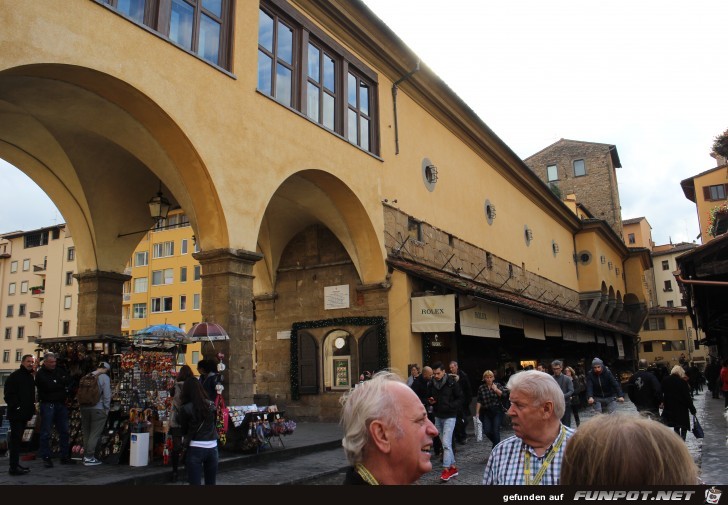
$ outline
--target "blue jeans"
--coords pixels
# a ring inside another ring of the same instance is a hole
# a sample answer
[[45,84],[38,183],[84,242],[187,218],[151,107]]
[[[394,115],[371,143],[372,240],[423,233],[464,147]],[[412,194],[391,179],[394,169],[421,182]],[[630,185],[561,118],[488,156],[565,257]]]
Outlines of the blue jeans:
[[596,413],[602,413],[606,409],[606,414],[613,414],[616,409],[616,397],[594,397],[594,402],[593,407]]
[[481,418],[483,435],[487,437],[492,442],[493,446],[497,445],[500,441],[500,431],[504,414],[503,410],[499,408],[493,412],[488,409],[480,409],[485,414],[481,414]]
[[204,448],[191,446],[187,448],[186,467],[189,485],[201,485],[204,472],[204,477],[205,485],[216,485],[216,476],[218,464],[218,448]]
[[69,445],[69,437],[68,410],[64,403],[58,403],[44,402],[40,404],[41,426],[39,445],[39,451],[42,458],[51,458],[50,440],[52,431],[54,424],[59,435],[60,448],[59,449],[59,454],[61,458],[70,458]]
[[443,418],[435,417],[435,426],[439,433],[443,448],[443,466],[447,468],[455,464],[455,460],[454,453],[452,449],[452,439],[456,421],[456,417],[448,418]]

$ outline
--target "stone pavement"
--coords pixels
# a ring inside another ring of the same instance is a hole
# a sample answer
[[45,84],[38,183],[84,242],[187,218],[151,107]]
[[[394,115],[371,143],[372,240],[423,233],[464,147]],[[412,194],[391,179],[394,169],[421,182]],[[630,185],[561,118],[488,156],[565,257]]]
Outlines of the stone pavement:
[[[712,399],[708,390],[704,388],[704,392],[695,396],[694,403],[698,412],[698,418],[705,431],[705,439],[699,440],[689,433],[686,441],[689,450],[701,471],[700,476],[704,483],[712,485],[728,484],[728,474],[725,470],[726,466],[728,423],[723,417],[724,399]],[[456,462],[460,474],[446,483],[441,482],[439,477],[443,467],[433,455],[433,470],[419,479],[415,484],[445,486],[456,485],[481,485],[486,462],[490,454],[492,444],[485,437],[483,442],[478,442],[471,436],[465,445],[456,445]],[[328,485],[339,484],[343,481],[344,471],[336,472],[303,483],[318,485]],[[624,403],[618,404],[617,412],[637,414],[634,406],[627,398]],[[594,415],[591,408],[581,410],[579,414],[582,423]],[[509,428],[501,431],[501,440],[513,435],[513,431]],[[327,451],[327,457],[337,458],[336,452]],[[472,436],[472,421],[469,428]],[[572,418],[572,427],[576,426]],[[324,459],[321,453],[319,461]]]
[[[273,441],[273,448],[267,448],[256,454],[241,454],[222,451],[218,475],[218,485],[337,485],[342,482],[344,470],[347,464],[340,441],[342,437],[341,427],[336,423],[317,423],[299,422],[294,434],[283,438],[284,448]],[[170,484],[170,469],[157,461],[146,467],[131,467],[127,465],[105,465],[86,467],[80,464],[69,466],[57,464],[51,469],[45,469],[39,459],[24,463],[31,467],[31,473],[17,477],[9,476],[6,470],[0,471],[0,486],[15,485],[110,485],[130,486],[149,484],[163,485]],[[728,485],[728,474],[725,470],[727,447],[728,422],[723,418],[723,399],[712,399],[706,390],[695,397],[695,405],[706,436],[705,440],[697,440],[692,434],[688,434],[687,445],[701,471],[701,479],[708,485]],[[456,446],[456,458],[460,474],[447,483],[441,483],[439,479],[441,468],[438,464],[418,481],[417,485],[480,485],[491,445],[489,441],[476,442],[470,425],[471,436],[466,445]],[[635,413],[634,407],[628,400],[623,404],[618,404],[618,411]],[[590,409],[579,412],[583,422],[594,414]],[[502,438],[512,435],[512,429],[503,429]],[[5,458],[0,458],[0,466]]]

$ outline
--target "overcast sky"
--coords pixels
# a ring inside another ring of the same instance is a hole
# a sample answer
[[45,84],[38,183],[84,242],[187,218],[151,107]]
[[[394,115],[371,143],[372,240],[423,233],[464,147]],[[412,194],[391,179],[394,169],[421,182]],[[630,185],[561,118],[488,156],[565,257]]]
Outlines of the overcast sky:
[[[617,169],[623,219],[645,216],[651,225],[655,243],[694,241],[699,232],[695,207],[682,193],[679,181],[716,166],[709,154],[714,137],[728,128],[728,66],[725,59],[728,11],[728,0],[701,0],[694,2],[666,0],[615,0],[604,2],[577,0],[365,0],[366,4],[452,88],[517,155],[524,159],[562,138],[616,145],[623,168]],[[63,218],[42,191],[23,174],[0,160],[0,232],[26,230],[63,222]]]

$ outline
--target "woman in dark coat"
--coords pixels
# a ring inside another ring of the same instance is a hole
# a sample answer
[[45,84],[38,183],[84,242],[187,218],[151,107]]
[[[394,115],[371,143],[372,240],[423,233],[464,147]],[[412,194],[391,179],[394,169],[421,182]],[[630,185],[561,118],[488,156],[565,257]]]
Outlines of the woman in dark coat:
[[690,393],[690,389],[684,369],[680,365],[676,365],[672,370],[670,375],[663,380],[662,384],[664,409],[662,415],[663,422],[669,426],[685,440],[687,432],[690,428],[690,412],[695,416],[696,412]]

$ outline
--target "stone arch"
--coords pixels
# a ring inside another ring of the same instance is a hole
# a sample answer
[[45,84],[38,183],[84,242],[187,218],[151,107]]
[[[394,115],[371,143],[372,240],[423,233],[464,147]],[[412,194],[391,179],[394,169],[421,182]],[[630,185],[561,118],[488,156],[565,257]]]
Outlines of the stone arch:
[[312,169],[295,173],[282,182],[270,199],[259,228],[257,251],[263,254],[264,259],[256,264],[254,271],[255,278],[254,291],[258,293],[272,292],[276,282],[276,273],[283,251],[292,238],[302,230],[314,224],[321,224],[330,230],[341,243],[351,259],[362,283],[383,282],[386,272],[383,244],[366,209],[357,196],[342,180],[327,172]]
[[56,64],[34,64],[8,69],[0,73],[0,156],[16,166],[38,184],[59,208],[74,239],[80,271],[122,272],[126,261],[138,242],[140,235],[118,236],[133,231],[148,229],[151,225],[147,202],[156,192],[161,180],[163,192],[173,205],[184,208],[202,246],[211,249],[228,247],[228,235],[223,211],[215,188],[203,161],[185,134],[169,115],[139,90],[110,75],[84,67]]

